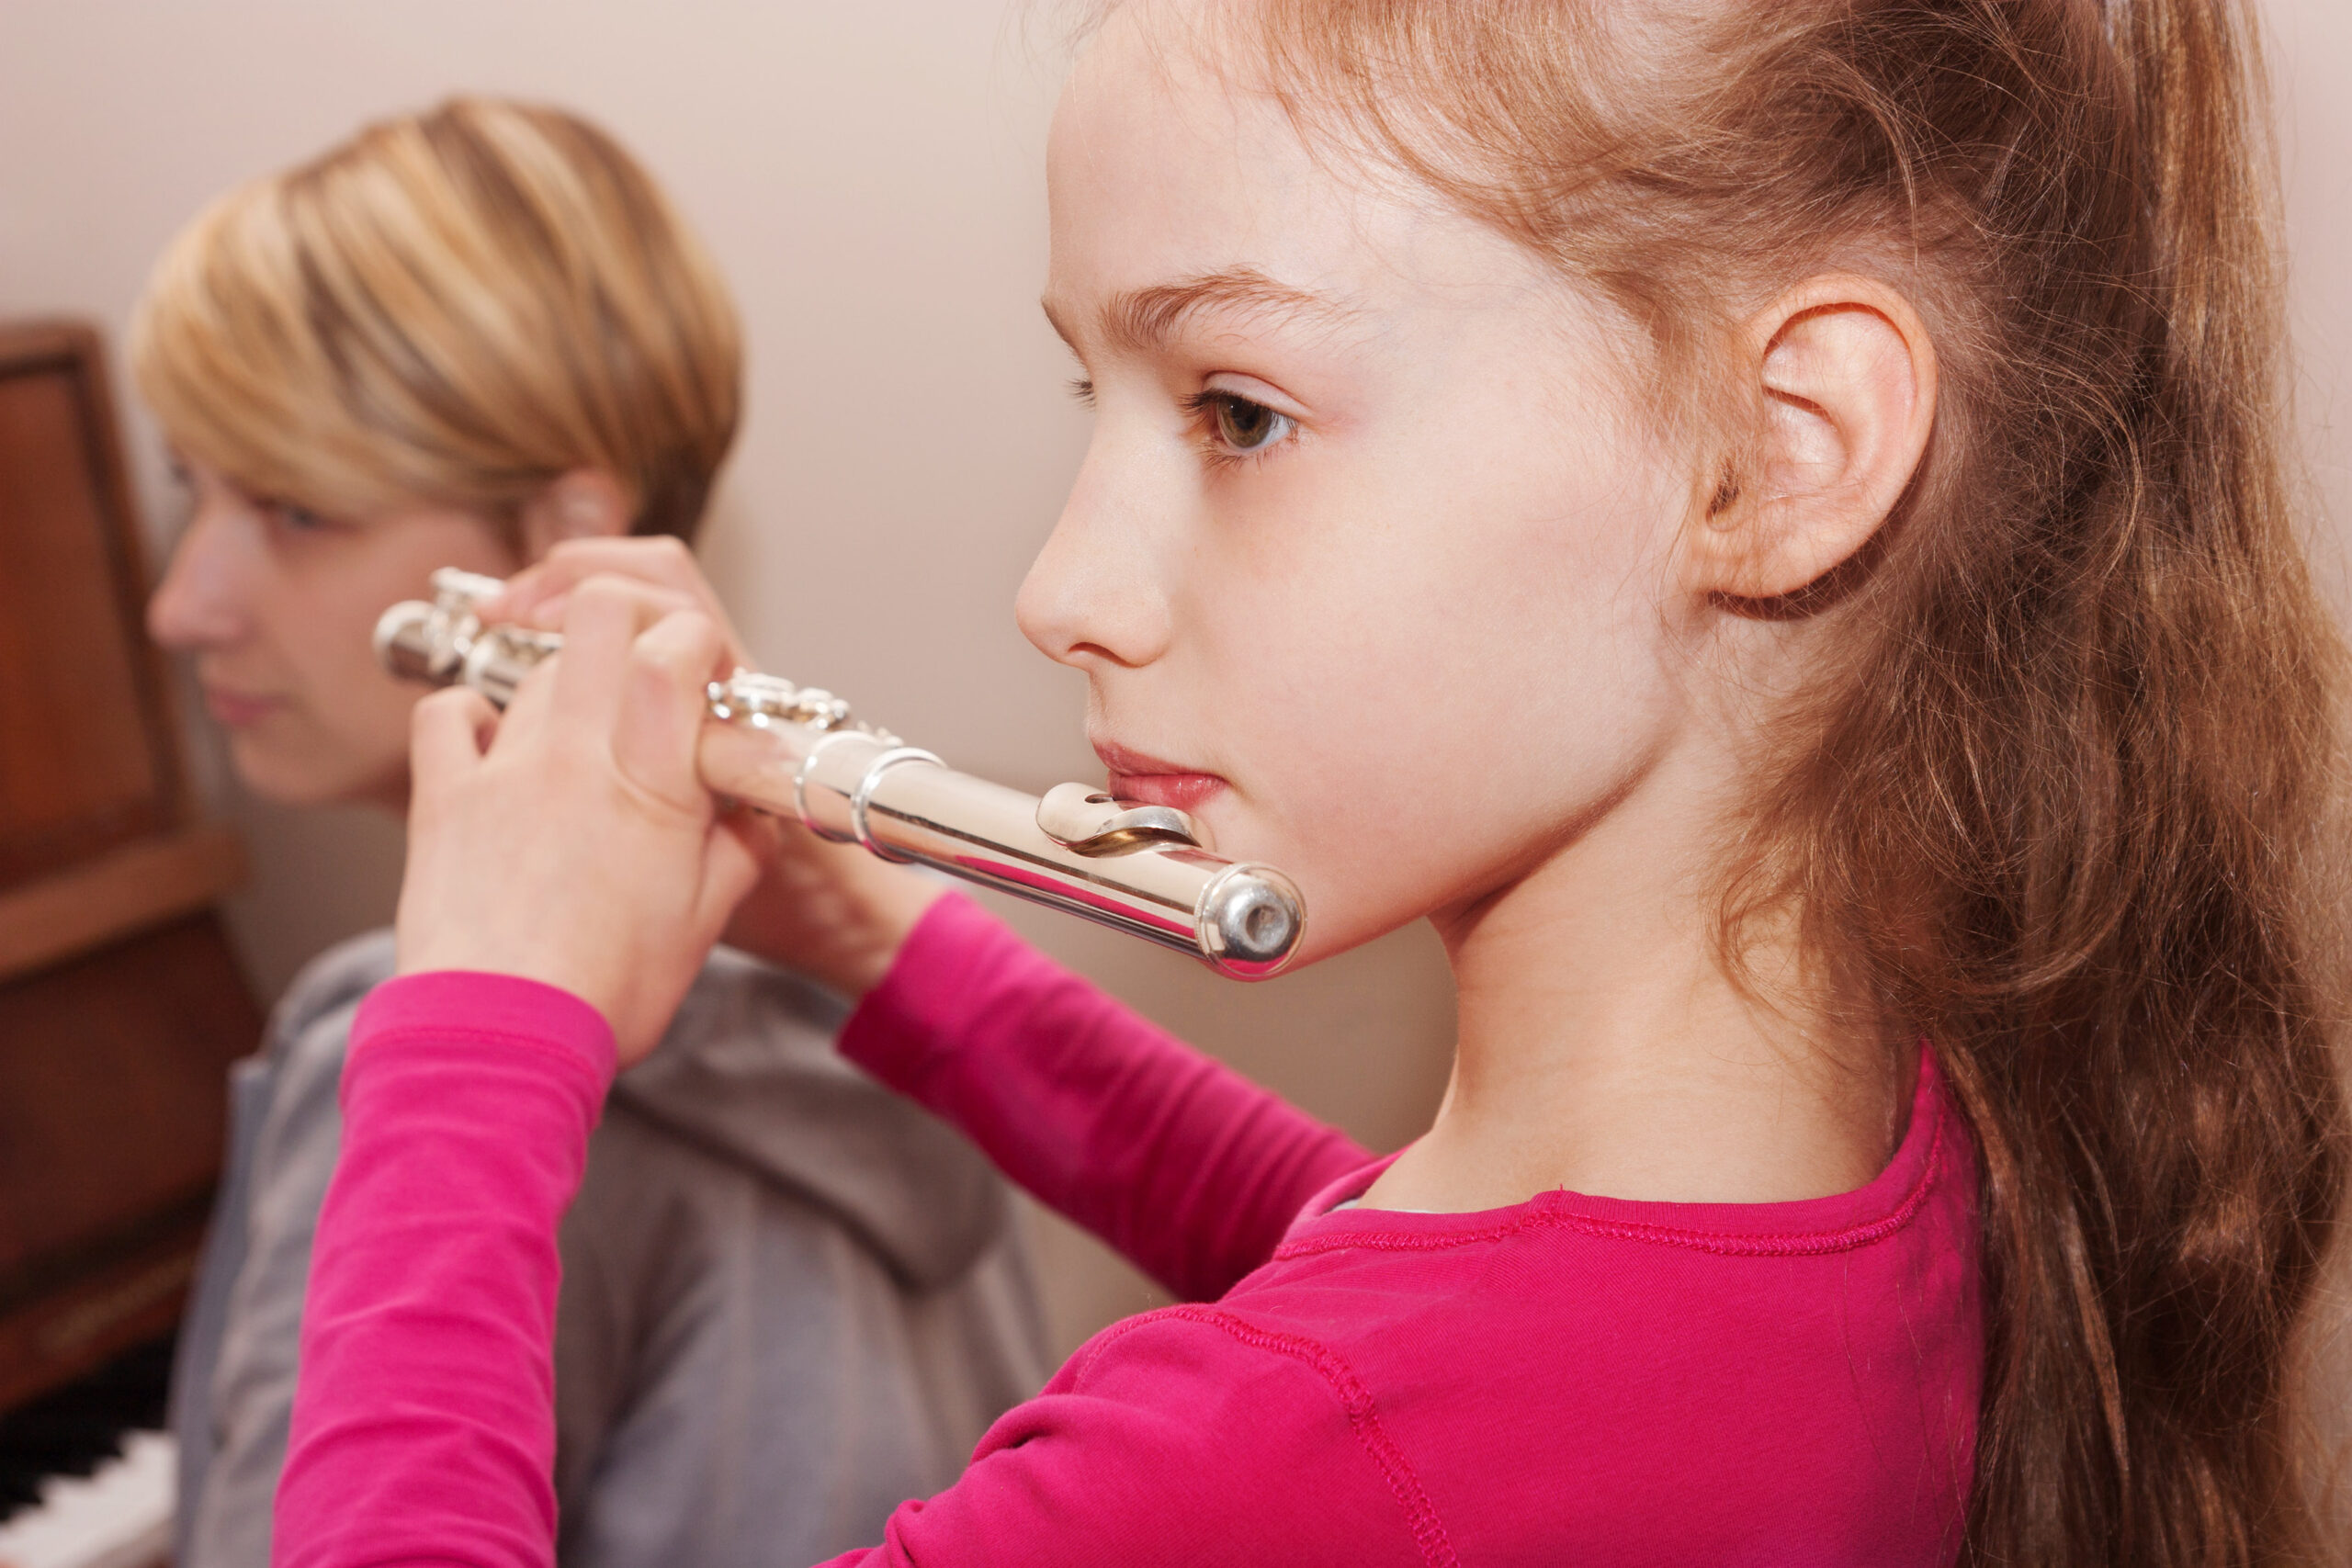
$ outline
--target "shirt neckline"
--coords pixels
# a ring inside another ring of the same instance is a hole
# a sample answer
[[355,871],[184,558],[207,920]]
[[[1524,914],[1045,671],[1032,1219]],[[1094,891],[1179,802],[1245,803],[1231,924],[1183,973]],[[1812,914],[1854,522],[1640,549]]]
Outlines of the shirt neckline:
[[1797,1255],[1844,1251],[1871,1244],[1903,1228],[1921,1207],[1962,1127],[1931,1047],[1923,1041],[1911,1114],[1903,1140],[1880,1173],[1862,1187],[1821,1198],[1762,1203],[1691,1203],[1610,1198],[1555,1189],[1509,1207],[1456,1213],[1335,1207],[1336,1203],[1363,1195],[1398,1156],[1391,1154],[1333,1181],[1308,1201],[1272,1256],[1281,1259],[1349,1249],[1430,1250],[1495,1240],[1532,1229],[1566,1229],[1611,1238],[1737,1255]]

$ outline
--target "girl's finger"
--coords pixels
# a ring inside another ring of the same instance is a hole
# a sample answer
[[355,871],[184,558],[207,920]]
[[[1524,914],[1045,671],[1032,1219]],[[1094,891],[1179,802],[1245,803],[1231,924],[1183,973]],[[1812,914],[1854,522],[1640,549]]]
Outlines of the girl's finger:
[[[708,615],[707,607],[693,595],[611,573],[600,573],[591,580],[619,585],[633,593],[656,615],[673,609],[691,609]],[[539,598],[530,615],[515,618],[538,629],[556,630],[562,626],[571,596],[578,584]]]
[[563,618],[564,652],[556,660],[548,718],[576,735],[609,735],[620,708],[634,645],[640,633],[668,615],[679,613],[673,598],[637,582],[603,574],[584,581],[568,593]]
[[554,694],[565,656],[560,654],[539,661],[526,672],[503,710],[497,733],[488,750],[492,754],[507,754],[530,743],[549,723],[554,705]]
[[764,870],[760,831],[760,818],[746,811],[723,812],[713,825],[706,853],[703,879],[696,904],[696,929],[715,942],[736,908],[758,883]]
[[505,594],[483,607],[490,616],[553,630],[560,626],[563,602],[572,590],[590,578],[604,575],[622,577],[682,595],[718,621],[741,660],[740,643],[694,557],[679,540],[667,536],[566,541],[555,547],[544,559],[509,580]]
[[560,624],[560,607],[572,590],[593,576],[615,576],[682,593],[691,592],[685,586],[631,567],[639,564],[625,554],[616,558],[553,554],[506,580],[503,592],[480,605],[486,620],[530,624],[553,630]]
[[548,581],[575,584],[593,575],[611,573],[693,594],[705,585],[699,568],[687,546],[672,536],[569,540],[557,544],[537,569]]
[[451,687],[425,695],[413,709],[411,726],[411,763],[413,793],[418,800],[436,797],[477,765],[500,723],[498,711],[481,694],[465,687]]
[[692,610],[673,611],[634,639],[613,735],[613,756],[623,775],[660,798],[693,809],[709,809],[709,797],[696,773],[695,755],[707,710],[706,687],[726,654],[722,638],[710,619]]

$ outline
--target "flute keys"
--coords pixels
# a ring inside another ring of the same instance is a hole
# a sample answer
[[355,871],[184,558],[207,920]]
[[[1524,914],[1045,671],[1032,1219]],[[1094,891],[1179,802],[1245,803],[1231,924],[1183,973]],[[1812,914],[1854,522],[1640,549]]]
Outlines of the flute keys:
[[741,718],[756,726],[777,722],[787,722],[827,732],[850,727],[852,715],[849,703],[818,687],[797,687],[783,678],[739,669],[725,682],[712,682],[707,689],[707,703],[713,716],[724,720]]
[[797,696],[795,720],[814,728],[828,730],[844,728],[851,723],[851,708],[847,702],[822,689],[810,687],[799,689]]
[[713,716],[723,720],[743,717],[754,722],[789,718],[797,691],[787,681],[738,668],[726,682],[713,682],[707,689],[708,705]]

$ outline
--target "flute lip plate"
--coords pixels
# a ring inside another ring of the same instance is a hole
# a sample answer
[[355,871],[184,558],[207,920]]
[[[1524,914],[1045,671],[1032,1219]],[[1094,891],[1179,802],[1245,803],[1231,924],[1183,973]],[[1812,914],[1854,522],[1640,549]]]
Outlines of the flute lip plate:
[[1059,845],[1085,856],[1104,856],[1156,844],[1207,849],[1206,829],[1188,814],[1172,807],[1117,800],[1110,795],[1080,783],[1068,783],[1053,787],[1040,799],[1035,818],[1040,830]]

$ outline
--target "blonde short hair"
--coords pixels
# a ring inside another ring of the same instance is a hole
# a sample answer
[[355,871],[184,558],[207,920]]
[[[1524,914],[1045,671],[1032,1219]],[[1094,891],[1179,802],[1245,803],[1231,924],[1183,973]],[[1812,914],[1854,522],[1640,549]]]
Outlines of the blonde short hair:
[[582,467],[605,469],[631,491],[635,532],[691,536],[738,423],[741,346],[735,312],[715,266],[646,173],[606,133],[569,112],[511,102],[458,97],[428,112],[377,123],[310,164],[232,190],[189,223],[160,258],[133,321],[130,352],[138,386],[180,451],[259,493],[345,516],[421,502],[465,507],[510,525],[522,502],[561,474]]

